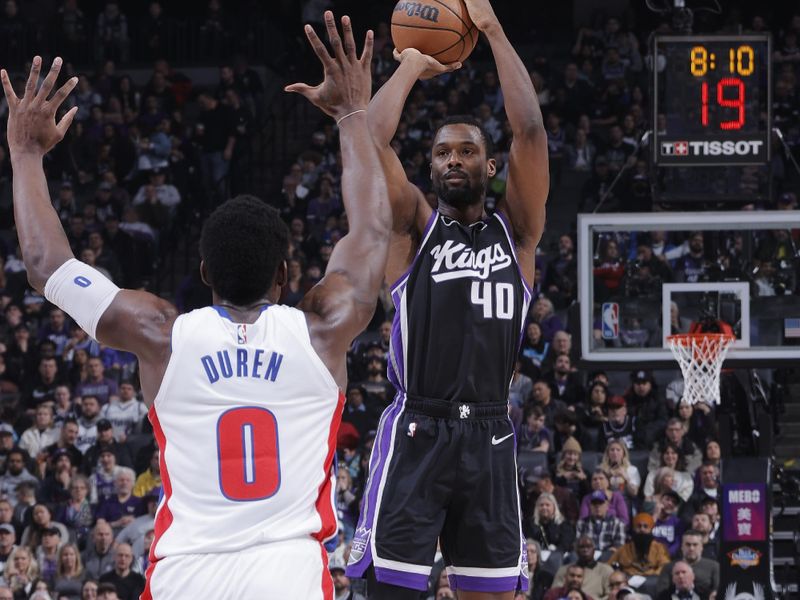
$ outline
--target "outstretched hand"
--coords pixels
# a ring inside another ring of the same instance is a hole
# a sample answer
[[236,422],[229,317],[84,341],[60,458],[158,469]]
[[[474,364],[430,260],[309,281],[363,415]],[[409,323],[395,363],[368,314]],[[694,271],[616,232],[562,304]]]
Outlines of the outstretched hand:
[[299,93],[327,114],[337,120],[357,110],[366,110],[371,96],[371,64],[373,48],[373,30],[367,32],[362,53],[358,58],[350,19],[347,15],[341,18],[344,42],[339,35],[333,13],[326,10],[324,18],[330,44],[333,49],[334,56],[331,55],[310,25],[305,25],[305,33],[314,51],[324,67],[324,79],[322,83],[313,87],[303,83],[295,83],[285,87],[285,91]]
[[50,70],[37,93],[36,87],[39,79],[42,62],[41,57],[35,56],[22,99],[18,97],[12,87],[8,73],[5,69],[0,70],[0,76],[9,108],[7,135],[10,154],[34,154],[43,156],[62,140],[74,118],[78,108],[72,108],[56,124],[56,115],[59,108],[77,84],[78,80],[75,76],[62,86],[48,99],[58,77],[62,64],[61,58],[55,58]]
[[419,76],[419,80],[425,80],[460,69],[462,65],[458,62],[445,65],[432,57],[424,54],[414,48],[405,48],[402,52],[398,52],[396,48],[392,53],[396,61],[403,63],[407,61],[417,61],[422,70]]
[[485,32],[491,27],[495,25],[499,25],[499,22],[489,0],[464,0],[469,15],[478,30]]

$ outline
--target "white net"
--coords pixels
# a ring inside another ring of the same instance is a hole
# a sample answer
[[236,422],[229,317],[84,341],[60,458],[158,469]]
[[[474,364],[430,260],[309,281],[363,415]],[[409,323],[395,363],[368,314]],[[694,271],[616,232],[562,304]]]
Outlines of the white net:
[[735,338],[727,334],[683,334],[670,336],[667,339],[673,353],[680,366],[684,380],[684,391],[682,401],[693,405],[699,402],[704,402],[708,404],[720,404],[720,374],[722,365],[727,352]]

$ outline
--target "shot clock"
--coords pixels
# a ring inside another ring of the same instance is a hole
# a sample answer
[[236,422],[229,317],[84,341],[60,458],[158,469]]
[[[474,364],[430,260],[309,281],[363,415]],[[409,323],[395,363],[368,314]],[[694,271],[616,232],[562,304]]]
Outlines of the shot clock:
[[654,72],[654,134],[653,157],[655,163],[664,166],[764,165],[770,158],[771,104],[770,39],[768,35],[729,35],[725,36],[656,36],[654,46],[655,55],[664,67],[662,73]]

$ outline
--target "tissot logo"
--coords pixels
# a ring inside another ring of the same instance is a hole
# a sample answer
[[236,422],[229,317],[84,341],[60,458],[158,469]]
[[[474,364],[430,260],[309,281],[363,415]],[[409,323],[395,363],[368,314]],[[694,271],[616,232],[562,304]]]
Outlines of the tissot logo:
[[763,140],[717,141],[683,141],[661,142],[661,156],[672,157],[679,157],[732,156],[757,157],[762,152],[764,144]]
[[512,259],[498,242],[477,252],[462,243],[456,243],[448,239],[443,245],[437,245],[431,249],[431,256],[435,259],[431,270],[433,281],[439,282],[461,278],[476,277],[485,281],[492,272],[498,271],[511,265]]

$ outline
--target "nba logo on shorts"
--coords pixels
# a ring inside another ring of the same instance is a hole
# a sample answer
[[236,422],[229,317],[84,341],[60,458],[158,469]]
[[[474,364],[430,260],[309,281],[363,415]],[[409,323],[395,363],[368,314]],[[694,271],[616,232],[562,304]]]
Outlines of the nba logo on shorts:
[[601,316],[602,324],[602,339],[617,339],[619,335],[619,307],[618,303],[604,303],[602,306]]

